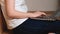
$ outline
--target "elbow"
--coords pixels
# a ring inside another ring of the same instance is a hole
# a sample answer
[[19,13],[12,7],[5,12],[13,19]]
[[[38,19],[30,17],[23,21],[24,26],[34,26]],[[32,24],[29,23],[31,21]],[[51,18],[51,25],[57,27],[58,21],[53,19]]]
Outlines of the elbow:
[[14,18],[13,14],[7,14],[7,18],[8,17],[12,19]]
[[13,19],[20,19],[18,18],[22,19],[23,18],[13,14],[8,14],[8,16],[7,14],[8,18]]
[[6,12],[6,16],[9,18],[13,19],[14,17],[13,16],[14,14],[12,10],[7,10]]
[[10,11],[11,10],[7,11],[7,14],[6,14],[8,18],[9,18],[13,19],[15,16],[14,10],[13,12],[12,10]]
[[19,18],[16,14],[12,13],[8,13],[10,14],[7,14],[8,18],[13,19],[19,19]]

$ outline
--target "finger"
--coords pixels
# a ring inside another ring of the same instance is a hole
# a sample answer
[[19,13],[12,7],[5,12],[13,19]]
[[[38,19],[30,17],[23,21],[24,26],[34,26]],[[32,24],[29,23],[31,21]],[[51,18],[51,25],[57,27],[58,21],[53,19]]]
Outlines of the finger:
[[42,13],[42,16],[47,16],[47,14],[46,13]]

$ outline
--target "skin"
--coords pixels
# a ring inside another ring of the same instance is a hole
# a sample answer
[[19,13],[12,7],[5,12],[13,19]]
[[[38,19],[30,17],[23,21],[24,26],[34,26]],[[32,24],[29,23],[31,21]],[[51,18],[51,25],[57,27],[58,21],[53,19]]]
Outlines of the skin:
[[54,33],[47,33],[50,34],[56,34]]
[[8,17],[14,19],[12,18],[17,19],[18,19],[22,18],[20,19],[25,18],[35,18],[39,16],[41,17],[43,15],[47,15],[43,12],[37,11],[33,13],[28,13],[20,12],[15,10],[15,5],[14,7],[15,2],[14,1],[16,0],[5,0],[5,6],[7,14]]

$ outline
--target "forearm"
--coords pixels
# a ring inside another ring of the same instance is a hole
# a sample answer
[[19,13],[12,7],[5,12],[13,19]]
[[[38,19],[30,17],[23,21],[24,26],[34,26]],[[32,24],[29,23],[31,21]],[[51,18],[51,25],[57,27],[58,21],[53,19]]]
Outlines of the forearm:
[[22,18],[27,18],[32,17],[33,13],[28,13],[16,11],[11,11],[11,13],[7,13],[7,16],[10,18],[14,18],[16,19],[19,18],[17,19]]

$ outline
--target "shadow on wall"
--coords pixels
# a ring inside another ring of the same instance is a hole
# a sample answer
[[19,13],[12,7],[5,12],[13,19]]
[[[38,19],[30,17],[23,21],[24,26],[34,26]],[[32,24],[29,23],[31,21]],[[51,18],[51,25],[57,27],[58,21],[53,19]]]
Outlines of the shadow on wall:
[[58,6],[58,0],[26,0],[26,4],[28,5],[28,9],[31,10],[36,10],[47,11],[56,11],[56,10]]

